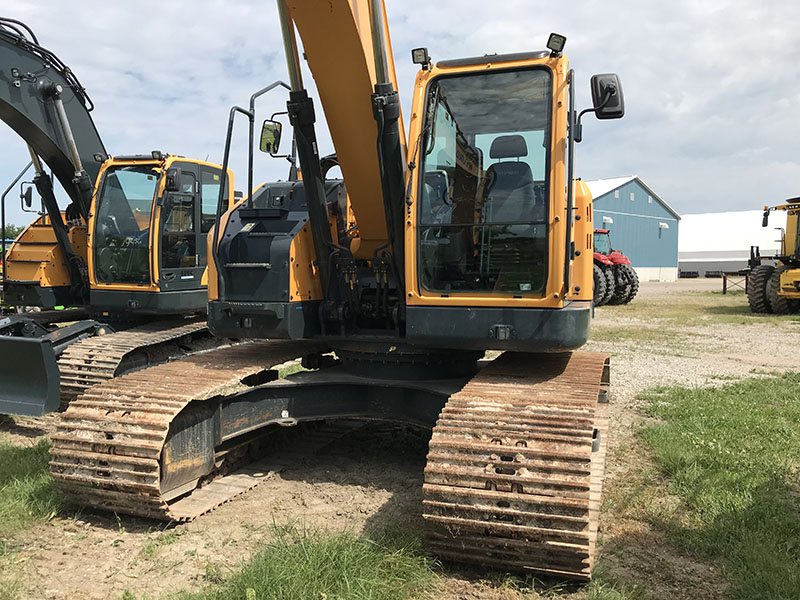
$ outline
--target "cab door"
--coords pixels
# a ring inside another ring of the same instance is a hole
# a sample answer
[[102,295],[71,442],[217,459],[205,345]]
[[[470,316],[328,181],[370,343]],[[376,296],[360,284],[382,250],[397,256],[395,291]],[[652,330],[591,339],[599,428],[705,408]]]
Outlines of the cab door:
[[161,200],[159,254],[160,277],[159,284],[163,291],[199,289],[205,266],[204,240],[201,231],[201,208],[198,164],[175,162],[170,166],[180,169],[180,183],[178,191],[165,191]]

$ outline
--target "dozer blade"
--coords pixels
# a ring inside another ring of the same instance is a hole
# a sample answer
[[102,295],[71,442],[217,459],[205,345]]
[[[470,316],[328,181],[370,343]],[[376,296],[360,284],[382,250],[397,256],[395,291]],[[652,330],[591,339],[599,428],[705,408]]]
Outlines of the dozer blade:
[[30,416],[38,416],[58,409],[60,400],[60,379],[56,357],[51,345],[46,339],[0,336],[0,414],[12,414]]

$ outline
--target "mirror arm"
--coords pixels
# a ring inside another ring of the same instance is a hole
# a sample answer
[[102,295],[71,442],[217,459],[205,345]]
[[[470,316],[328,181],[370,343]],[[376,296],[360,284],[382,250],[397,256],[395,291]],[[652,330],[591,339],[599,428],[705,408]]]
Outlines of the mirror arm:
[[599,105],[595,107],[582,110],[578,115],[575,125],[575,134],[574,139],[576,143],[580,143],[582,140],[582,125],[581,120],[584,114],[591,112],[594,113],[606,106],[611,99],[616,93],[616,88],[612,87],[608,87],[605,93],[603,99]]

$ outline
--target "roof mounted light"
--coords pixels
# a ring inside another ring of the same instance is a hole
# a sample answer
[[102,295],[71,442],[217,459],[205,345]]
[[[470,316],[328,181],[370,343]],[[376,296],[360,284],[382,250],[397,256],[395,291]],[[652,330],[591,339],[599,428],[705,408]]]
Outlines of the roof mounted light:
[[412,50],[412,62],[415,64],[419,64],[423,70],[430,70],[430,57],[427,48],[421,47],[423,48],[416,48]]
[[163,160],[163,156],[162,152],[158,150],[151,151],[151,155],[154,160],[162,161]]
[[566,42],[566,37],[560,34],[555,33],[551,33],[548,40],[546,47],[551,51],[551,56],[554,57],[560,56],[562,52]]

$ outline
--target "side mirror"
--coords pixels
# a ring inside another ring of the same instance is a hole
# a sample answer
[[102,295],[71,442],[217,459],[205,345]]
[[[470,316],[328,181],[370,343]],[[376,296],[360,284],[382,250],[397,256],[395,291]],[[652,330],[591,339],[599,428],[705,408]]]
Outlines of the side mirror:
[[281,138],[282,124],[276,121],[265,120],[262,127],[259,149],[263,152],[268,153],[273,156],[277,155]]
[[26,208],[32,208],[32,199],[33,187],[29,185],[24,190],[21,195],[23,201]]
[[768,225],[769,215],[770,211],[766,208],[763,215],[762,223],[762,227],[767,227]]
[[172,167],[167,169],[166,176],[165,190],[168,192],[178,192],[181,190],[180,183],[181,185],[182,170],[178,167]]
[[615,74],[599,74],[591,76],[591,89],[593,105],[597,119],[617,119],[624,117],[624,102],[622,89],[619,77]]

